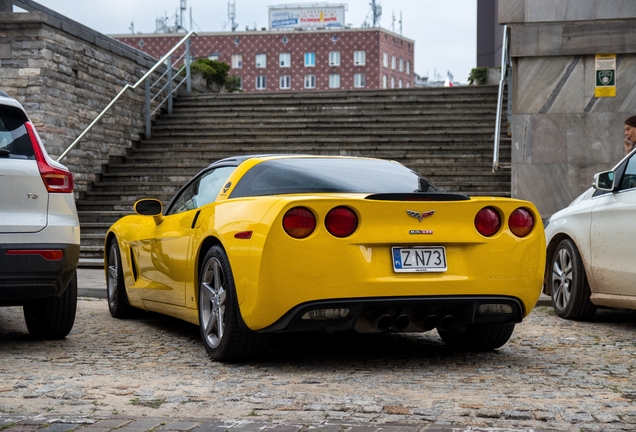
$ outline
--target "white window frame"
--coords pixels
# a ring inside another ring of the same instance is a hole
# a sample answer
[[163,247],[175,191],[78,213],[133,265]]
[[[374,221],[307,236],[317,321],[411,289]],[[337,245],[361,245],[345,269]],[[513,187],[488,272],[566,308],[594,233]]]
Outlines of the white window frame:
[[243,88],[243,78],[240,76],[236,75],[237,78],[239,79],[238,88],[242,90]]
[[391,69],[394,70],[396,69],[396,58],[397,57],[393,56],[391,58]]
[[399,79],[398,84],[398,88],[401,88],[399,89],[403,88],[403,80],[401,79]]
[[256,54],[255,58],[255,62],[256,68],[266,68],[267,64],[267,55],[265,54]]
[[410,74],[410,72],[411,66],[410,61],[406,61],[406,73],[409,74]]
[[366,52],[363,50],[359,51],[354,51],[354,65],[357,66],[362,66],[366,65]]
[[329,77],[329,88],[334,89],[340,88],[341,86],[340,74],[330,74]]
[[313,74],[309,74],[304,76],[304,88],[307,89],[315,89],[316,87],[316,76]]
[[256,76],[256,90],[265,90],[267,87],[267,83],[266,76],[264,75],[260,75]]
[[329,66],[340,66],[340,52],[338,51],[333,51],[329,53]]
[[231,67],[234,69],[238,69],[242,68],[243,65],[242,56],[241,54],[232,54],[231,59]]
[[388,53],[384,52],[386,53],[383,53],[383,67],[384,67],[388,68]]
[[387,75],[385,75],[387,74],[383,75],[382,81],[383,87],[385,90],[387,87]]
[[287,75],[284,75],[279,77],[279,88],[282,90],[287,90],[291,89],[291,76]]
[[390,81],[391,89],[394,89],[395,87],[395,78],[393,77],[391,77]]
[[404,71],[404,61],[401,57],[399,60],[399,71],[402,72]]
[[280,53],[279,56],[279,66],[282,68],[289,68],[291,65],[291,54],[289,53]]
[[208,57],[209,60],[215,61],[219,61],[220,57],[220,54],[216,53],[212,54],[211,53]]
[[304,66],[307,67],[315,67],[316,61],[316,57],[315,52],[305,52],[304,55]]
[[354,88],[363,88],[366,86],[365,79],[365,74],[363,73],[356,73],[358,74],[354,74]]

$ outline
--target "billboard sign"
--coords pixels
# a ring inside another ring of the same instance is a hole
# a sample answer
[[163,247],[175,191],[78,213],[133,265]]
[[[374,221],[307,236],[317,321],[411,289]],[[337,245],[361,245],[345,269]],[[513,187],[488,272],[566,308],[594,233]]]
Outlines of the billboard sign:
[[308,29],[312,28],[341,27],[345,26],[345,5],[328,5],[320,6],[316,5],[306,6],[297,5],[291,6],[280,5],[282,6],[269,6],[269,25],[270,29],[300,28]]

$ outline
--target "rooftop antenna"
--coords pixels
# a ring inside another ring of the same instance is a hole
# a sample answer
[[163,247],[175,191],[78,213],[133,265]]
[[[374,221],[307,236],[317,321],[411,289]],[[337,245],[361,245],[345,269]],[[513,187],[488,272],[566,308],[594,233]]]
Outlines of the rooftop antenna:
[[228,0],[228,17],[231,23],[231,32],[235,32],[238,26],[238,23],[236,23],[236,19],[235,4],[236,0]]
[[129,29],[131,32],[131,34],[135,34],[134,25],[134,21],[131,21],[129,28]]
[[402,15],[402,11],[400,11],[400,16],[399,25],[400,31],[400,35],[403,35],[403,30],[402,23],[403,25]]
[[182,30],[180,29],[186,30],[183,24],[184,24],[184,14],[187,9],[186,2],[188,0],[180,0],[180,13],[178,14],[179,20],[177,24],[177,30]]
[[396,20],[394,10],[392,12],[392,18],[391,31],[395,33],[395,22]]
[[382,14],[382,6],[376,0],[372,0],[370,4],[371,6],[373,18],[373,23],[372,28],[380,27],[380,18]]

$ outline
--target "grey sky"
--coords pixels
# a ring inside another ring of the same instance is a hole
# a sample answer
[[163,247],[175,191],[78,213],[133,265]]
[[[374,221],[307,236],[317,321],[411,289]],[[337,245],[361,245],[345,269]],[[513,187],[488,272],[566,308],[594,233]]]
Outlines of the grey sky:
[[[400,33],[400,13],[402,13],[402,35],[415,41],[415,72],[422,76],[428,76],[433,80],[435,71],[443,81],[448,70],[453,74],[456,81],[466,82],[469,73],[476,63],[476,0],[378,0],[382,7],[381,26],[392,31],[395,14],[394,32]],[[133,21],[135,32],[150,33],[155,31],[157,18],[167,16],[174,24],[174,17],[181,0],[35,0],[45,6],[105,34],[115,34],[130,33],[130,26]],[[229,31],[228,16],[228,0],[185,0],[188,9],[184,21],[185,26],[189,28],[191,7],[195,31]],[[239,26],[237,31],[244,30],[246,26],[260,28],[267,27],[268,6],[289,3],[308,3],[301,1],[236,0],[236,20]],[[329,1],[330,4],[347,4],[346,22],[360,28],[370,10],[370,0],[349,0],[345,1]]]

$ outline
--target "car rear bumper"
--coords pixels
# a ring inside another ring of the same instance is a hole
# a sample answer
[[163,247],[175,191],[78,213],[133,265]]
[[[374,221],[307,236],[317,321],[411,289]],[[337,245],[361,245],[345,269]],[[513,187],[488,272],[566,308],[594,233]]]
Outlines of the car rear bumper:
[[[514,297],[502,296],[435,296],[433,297],[415,297],[348,299],[325,300],[309,302],[295,307],[276,322],[260,331],[265,332],[285,332],[315,330],[330,331],[355,330],[362,333],[378,332],[388,330],[411,332],[420,332],[440,328],[444,330],[474,324],[508,324],[521,322],[525,313],[522,302]],[[325,318],[325,316],[347,309],[346,316],[339,318]],[[321,319],[309,318],[311,311],[333,311],[319,313]]]
[[[67,287],[77,268],[79,257],[79,244],[1,244],[0,249],[0,306],[17,305],[22,305],[34,300],[49,297],[60,296]],[[53,261],[36,254],[7,254],[7,251],[17,251],[48,250],[60,250],[64,252],[62,259]]]

